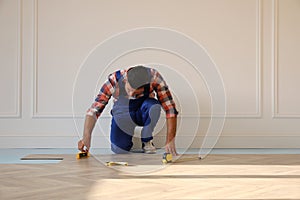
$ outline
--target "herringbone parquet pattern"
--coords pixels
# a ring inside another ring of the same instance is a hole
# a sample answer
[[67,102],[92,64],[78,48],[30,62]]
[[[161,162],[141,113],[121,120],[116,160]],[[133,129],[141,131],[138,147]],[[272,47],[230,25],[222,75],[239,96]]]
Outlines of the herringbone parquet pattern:
[[[295,200],[300,198],[300,155],[211,155],[202,160],[192,160],[166,165],[161,165],[161,155],[148,155],[137,153],[126,155],[96,155],[86,159],[76,160],[75,155],[52,155],[53,157],[62,157],[63,161],[57,164],[0,164],[1,177],[0,200],[21,199],[64,199],[69,200],[81,199],[85,200],[104,199],[207,199],[221,200],[226,199],[252,200],[256,199],[275,200],[290,199]],[[123,166],[107,167],[102,163],[106,161],[128,161],[130,166]],[[39,155],[31,155],[31,157],[42,157]],[[181,158],[188,157],[192,156],[188,155]],[[42,155],[46,157],[51,155]]]

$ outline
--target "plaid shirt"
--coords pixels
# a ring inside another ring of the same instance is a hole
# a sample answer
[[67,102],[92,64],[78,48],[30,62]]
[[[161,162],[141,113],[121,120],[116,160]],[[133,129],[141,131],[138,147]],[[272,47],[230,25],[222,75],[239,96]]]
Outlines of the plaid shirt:
[[[152,78],[151,79],[149,91],[149,97],[154,99],[157,95],[158,100],[161,104],[166,113],[166,118],[176,117],[178,113],[176,109],[175,103],[170,92],[166,83],[162,77],[157,70],[150,68]],[[87,115],[99,117],[107,104],[112,95],[114,97],[114,101],[118,101],[120,90],[116,75],[116,71],[115,73],[110,74],[107,81],[102,86],[99,93],[96,98],[95,101],[87,111]],[[122,77],[126,78],[128,69],[120,71]],[[143,96],[143,92],[142,94],[136,96],[136,98]],[[130,98],[129,95],[125,97]]]

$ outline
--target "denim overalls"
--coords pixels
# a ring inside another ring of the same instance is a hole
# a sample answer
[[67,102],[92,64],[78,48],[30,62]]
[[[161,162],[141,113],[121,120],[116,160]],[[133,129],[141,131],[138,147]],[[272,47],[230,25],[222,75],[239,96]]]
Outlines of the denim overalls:
[[160,116],[161,108],[160,102],[156,99],[152,98],[149,98],[149,89],[150,85],[145,86],[144,90],[144,94],[142,97],[135,99],[129,99],[125,96],[127,95],[125,88],[125,85],[122,78],[120,71],[116,71],[116,75],[119,86],[119,96],[118,100],[114,104],[111,113],[112,114],[111,131],[110,137],[111,143],[111,150],[116,153],[127,153],[132,148],[133,144],[132,139],[134,132],[135,126],[143,126],[141,133],[141,138],[142,142],[147,142],[153,139],[152,133],[157,123]]

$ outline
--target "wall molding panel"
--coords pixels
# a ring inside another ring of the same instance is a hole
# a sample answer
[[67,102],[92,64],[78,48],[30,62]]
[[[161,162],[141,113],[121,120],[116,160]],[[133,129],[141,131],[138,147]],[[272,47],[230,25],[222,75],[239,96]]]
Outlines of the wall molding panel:
[[[232,112],[228,111],[226,118],[261,118],[262,114],[261,112],[262,106],[262,99],[261,78],[262,80],[261,73],[262,69],[261,62],[261,50],[262,42],[261,37],[262,31],[261,27],[262,21],[262,0],[253,0],[256,6],[255,8],[256,18],[254,19],[256,24],[255,31],[255,44],[256,48],[255,55],[255,66],[256,71],[255,78],[256,82],[254,87],[256,92],[255,100],[256,104],[254,113],[236,112]],[[44,112],[39,110],[39,78],[39,73],[40,67],[38,62],[39,56],[39,50],[38,46],[39,38],[39,29],[38,25],[39,19],[39,0],[33,0],[34,2],[33,7],[34,5],[34,56],[33,61],[34,59],[33,80],[33,105],[32,118],[65,118],[67,119],[80,118],[82,117],[69,112]],[[207,117],[207,118],[211,117],[210,114],[203,113],[200,117]],[[109,116],[101,116],[104,117],[111,117]]]
[[37,104],[38,103],[37,98],[37,91],[38,83],[37,85],[38,73],[38,60],[37,62],[38,56],[38,15],[38,0],[34,0],[33,7],[33,27],[34,29],[33,34],[34,32],[33,39],[33,43],[34,41],[33,48],[33,71],[33,102],[32,109],[33,107],[32,113],[32,117],[34,118],[38,118],[39,116],[37,109],[38,109]]
[[[272,11],[273,9],[272,16],[273,19],[272,24],[272,40],[273,44],[272,45],[272,117],[275,118],[285,118],[287,119],[292,118],[299,119],[300,117],[300,113],[292,113],[284,112],[280,111],[279,98],[280,98],[279,93],[279,75],[280,77],[279,68],[279,56],[280,58],[279,51],[279,11],[280,7],[279,4],[279,0],[273,0],[272,3]],[[293,98],[292,96],[289,98]]]
[[225,117],[228,118],[261,118],[262,116],[262,84],[261,86],[262,79],[262,75],[261,77],[262,71],[262,66],[261,61],[262,53],[261,49],[262,45],[262,27],[261,29],[262,23],[262,1],[260,0],[255,0],[256,4],[256,28],[255,32],[256,34],[256,42],[255,40],[256,46],[256,53],[255,51],[256,59],[255,61],[256,65],[255,64],[256,72],[256,109],[254,113],[253,114],[237,113],[230,113]]
[[38,61],[39,57],[39,50],[38,45],[39,33],[38,29],[39,29],[38,25],[39,17],[39,12],[38,7],[39,1],[37,0],[33,0],[33,12],[34,10],[33,19],[33,26],[34,30],[33,41],[34,42],[33,47],[34,47],[33,52],[34,52],[33,57],[33,94],[32,109],[33,107],[32,114],[32,118],[36,119],[43,118],[47,119],[48,118],[54,119],[56,118],[60,119],[61,118],[69,118],[71,119],[76,118],[80,118],[82,117],[75,116],[74,117],[72,113],[43,113],[39,111],[38,106],[39,108],[38,91],[38,87],[39,87],[38,83],[39,75],[38,77],[39,67]]
[[14,92],[16,96],[16,99],[14,99],[15,103],[15,111],[9,112],[0,112],[0,117],[1,119],[12,118],[21,118],[21,114],[22,94],[22,84],[21,86],[22,78],[22,2],[21,0],[17,0],[17,14],[16,12],[17,18],[17,25],[16,23],[17,30],[17,36],[16,41],[17,39],[17,43],[16,50],[17,48],[16,63],[16,83],[16,87]]
[[262,116],[262,83],[261,85],[262,79],[262,75],[261,77],[262,71],[262,65],[261,61],[262,53],[261,47],[262,49],[262,38],[261,40],[262,34],[262,28],[261,30],[262,22],[262,5],[261,0],[257,0],[257,16],[256,20],[257,26],[256,39],[257,37],[256,46],[257,50],[256,51],[256,73],[257,81],[256,85],[257,89],[257,97],[256,95],[257,101],[257,105],[256,110],[257,108],[256,116],[254,114],[254,117],[257,117],[261,118]]

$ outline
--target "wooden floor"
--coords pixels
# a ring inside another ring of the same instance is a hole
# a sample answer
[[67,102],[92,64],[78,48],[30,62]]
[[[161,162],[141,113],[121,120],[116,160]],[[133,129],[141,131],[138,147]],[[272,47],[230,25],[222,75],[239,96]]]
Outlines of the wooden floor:
[[[38,199],[56,199],[69,200],[81,199],[85,200],[104,199],[160,199],[179,199],[183,200],[198,199],[208,199],[219,200],[232,199],[247,200],[262,199],[267,200],[300,199],[300,155],[210,155],[201,160],[196,159],[191,160],[192,155],[185,155],[180,158],[187,161],[162,166],[160,154],[148,155],[139,153],[124,155],[95,155],[87,159],[76,160],[75,155],[29,155],[28,158],[64,158],[61,162],[54,164],[0,164],[1,176],[0,200],[23,199],[33,200]],[[105,161],[127,161],[130,166],[120,166],[108,167],[104,165]]]

